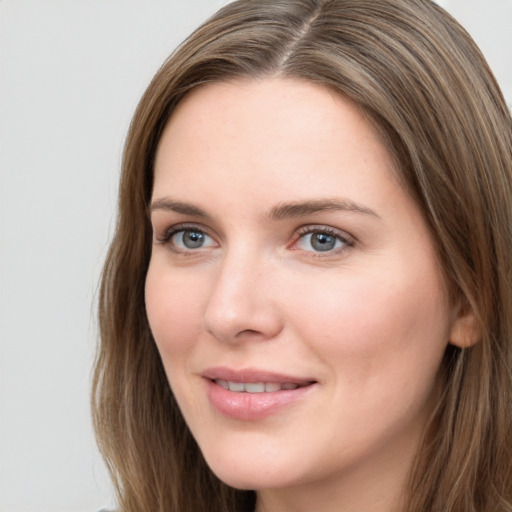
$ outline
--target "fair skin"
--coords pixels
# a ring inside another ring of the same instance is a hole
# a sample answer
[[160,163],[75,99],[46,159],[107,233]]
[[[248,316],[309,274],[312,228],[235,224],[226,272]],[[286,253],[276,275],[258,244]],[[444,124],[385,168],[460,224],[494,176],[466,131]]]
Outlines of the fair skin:
[[[213,472],[232,487],[258,490],[257,512],[363,512],[392,512],[405,485],[414,456],[436,399],[437,375],[447,343],[463,343],[466,320],[451,306],[429,231],[416,205],[397,179],[393,161],[372,125],[353,104],[323,87],[290,79],[269,79],[202,85],[181,102],[164,131],[157,153],[151,212],[154,240],[146,284],[146,303],[149,322],[171,386],[186,421]],[[252,393],[265,383],[270,384],[267,393]]]

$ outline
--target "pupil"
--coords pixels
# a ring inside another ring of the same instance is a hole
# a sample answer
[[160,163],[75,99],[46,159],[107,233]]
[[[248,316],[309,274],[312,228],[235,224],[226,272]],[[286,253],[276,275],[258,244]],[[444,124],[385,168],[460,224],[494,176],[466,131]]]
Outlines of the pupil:
[[183,238],[184,245],[188,248],[196,248],[201,247],[204,241],[204,234],[199,232],[191,231],[185,231]]
[[314,249],[318,251],[327,251],[333,249],[335,245],[336,241],[335,237],[332,236],[325,233],[314,233],[311,239],[311,243]]

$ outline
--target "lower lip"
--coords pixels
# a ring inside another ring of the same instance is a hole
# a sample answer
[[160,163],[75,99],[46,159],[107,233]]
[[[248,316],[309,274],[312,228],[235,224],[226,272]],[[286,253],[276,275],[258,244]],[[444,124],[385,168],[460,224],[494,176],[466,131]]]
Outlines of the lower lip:
[[206,379],[209,400],[215,409],[220,413],[230,418],[247,421],[255,421],[263,419],[300,400],[313,389],[314,384],[302,387],[292,390],[282,390],[274,392],[251,393],[245,392],[235,392],[225,389],[217,384],[213,381]]

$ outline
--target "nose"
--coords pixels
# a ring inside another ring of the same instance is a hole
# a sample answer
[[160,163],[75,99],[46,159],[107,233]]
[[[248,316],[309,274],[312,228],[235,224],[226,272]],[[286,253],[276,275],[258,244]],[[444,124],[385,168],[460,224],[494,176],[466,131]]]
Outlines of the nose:
[[220,341],[228,343],[239,343],[244,340],[268,340],[277,336],[283,327],[282,317],[278,306],[275,270],[264,258],[251,255],[244,255],[239,253],[228,255],[223,259],[215,279],[209,299],[204,312],[204,328]]

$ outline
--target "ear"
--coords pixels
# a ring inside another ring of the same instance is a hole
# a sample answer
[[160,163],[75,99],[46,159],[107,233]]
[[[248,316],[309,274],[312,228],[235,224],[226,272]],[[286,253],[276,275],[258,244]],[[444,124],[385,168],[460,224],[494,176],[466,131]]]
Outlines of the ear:
[[460,307],[457,316],[453,322],[450,334],[449,343],[460,348],[467,348],[479,342],[482,337],[482,330],[480,324],[471,308],[467,304],[466,308]]

